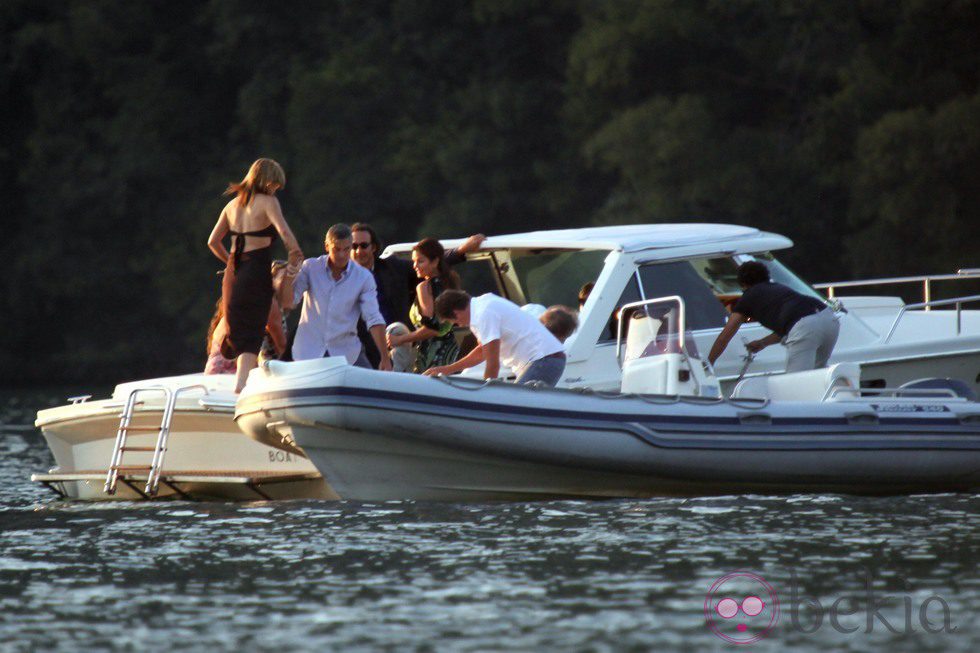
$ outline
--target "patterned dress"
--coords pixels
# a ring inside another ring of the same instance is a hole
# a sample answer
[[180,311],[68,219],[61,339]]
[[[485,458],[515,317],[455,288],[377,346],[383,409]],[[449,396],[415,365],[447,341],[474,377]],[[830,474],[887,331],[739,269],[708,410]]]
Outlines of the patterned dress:
[[[440,321],[433,317],[426,317],[421,314],[417,299],[410,309],[410,318],[415,329],[425,326],[437,332],[434,337],[418,342],[418,350],[414,367],[414,371],[420,374],[432,367],[448,365],[456,361],[460,352],[459,345],[454,334],[452,323]],[[435,277],[429,280],[434,301],[445,288],[443,284],[439,278]]]

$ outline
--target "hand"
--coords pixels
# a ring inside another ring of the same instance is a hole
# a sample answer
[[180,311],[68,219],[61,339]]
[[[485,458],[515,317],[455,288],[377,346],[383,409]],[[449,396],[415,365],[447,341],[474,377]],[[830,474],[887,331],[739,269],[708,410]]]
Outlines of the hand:
[[436,376],[446,374],[448,374],[448,366],[434,366],[423,372],[423,375],[428,376]]
[[391,359],[387,356],[383,356],[379,363],[378,370],[381,371],[392,371],[393,368]]
[[389,348],[395,348],[405,343],[405,336],[396,334],[390,332],[386,334],[386,341]]
[[304,256],[302,250],[297,248],[288,252],[288,264],[287,271],[294,268],[297,272],[304,259]]
[[485,234],[475,234],[466,239],[458,249],[459,252],[463,254],[467,254],[478,249],[486,239]]
[[745,348],[751,353],[755,353],[767,347],[768,343],[761,339],[745,343]]

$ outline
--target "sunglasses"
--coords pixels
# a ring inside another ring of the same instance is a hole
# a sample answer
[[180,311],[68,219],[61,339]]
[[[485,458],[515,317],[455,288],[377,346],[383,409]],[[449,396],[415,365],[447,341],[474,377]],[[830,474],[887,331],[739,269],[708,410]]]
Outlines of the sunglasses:
[[364,249],[368,248],[372,245],[369,241],[368,243],[353,243],[351,247],[353,251],[354,250]]

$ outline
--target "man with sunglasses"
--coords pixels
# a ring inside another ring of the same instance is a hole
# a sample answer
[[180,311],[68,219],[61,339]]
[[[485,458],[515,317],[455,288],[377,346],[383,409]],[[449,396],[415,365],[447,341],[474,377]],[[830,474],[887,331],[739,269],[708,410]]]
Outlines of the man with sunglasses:
[[[376,283],[379,309],[386,324],[400,323],[411,324],[409,312],[416,293],[415,289],[419,281],[410,261],[392,256],[385,258],[379,257],[384,245],[371,225],[366,223],[356,223],[351,227],[352,237],[352,257],[356,263],[372,272]],[[482,234],[474,234],[458,247],[446,251],[445,261],[452,266],[465,261],[467,254],[478,249],[486,237]],[[364,346],[365,354],[372,365],[376,367],[381,359],[381,355],[371,334],[362,319],[358,324],[358,335]]]

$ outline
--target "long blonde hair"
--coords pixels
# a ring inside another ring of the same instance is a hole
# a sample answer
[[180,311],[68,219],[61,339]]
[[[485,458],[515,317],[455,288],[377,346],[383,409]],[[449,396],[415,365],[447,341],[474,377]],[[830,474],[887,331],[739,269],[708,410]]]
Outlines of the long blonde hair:
[[272,159],[260,158],[252,164],[243,180],[238,183],[229,183],[224,195],[238,195],[238,206],[247,206],[256,193],[267,194],[269,185],[275,184],[281,187],[285,186],[285,174],[281,165]]

